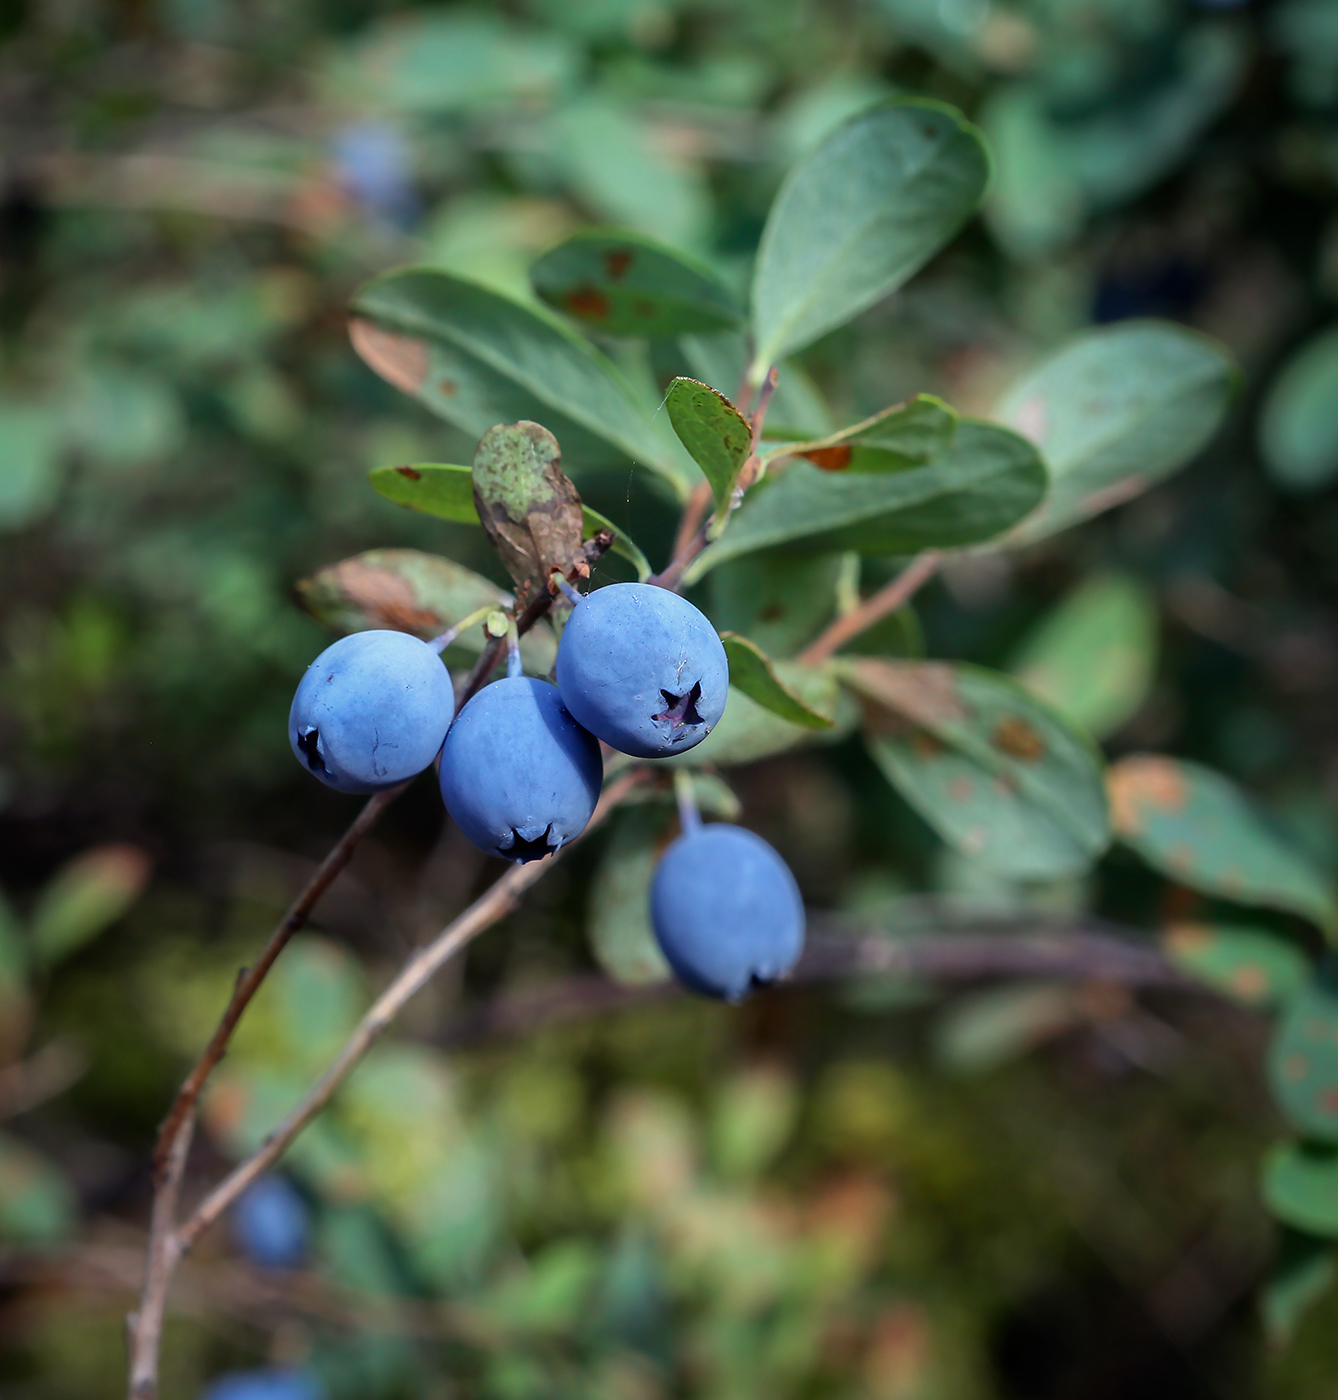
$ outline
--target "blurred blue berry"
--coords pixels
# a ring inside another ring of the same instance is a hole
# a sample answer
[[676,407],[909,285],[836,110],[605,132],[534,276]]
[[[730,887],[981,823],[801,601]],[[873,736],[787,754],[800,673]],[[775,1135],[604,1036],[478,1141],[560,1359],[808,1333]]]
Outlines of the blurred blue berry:
[[309,1214],[306,1202],[294,1186],[283,1175],[269,1174],[260,1177],[239,1196],[231,1214],[231,1229],[237,1245],[252,1261],[266,1268],[291,1269],[299,1267],[305,1261],[309,1235]]

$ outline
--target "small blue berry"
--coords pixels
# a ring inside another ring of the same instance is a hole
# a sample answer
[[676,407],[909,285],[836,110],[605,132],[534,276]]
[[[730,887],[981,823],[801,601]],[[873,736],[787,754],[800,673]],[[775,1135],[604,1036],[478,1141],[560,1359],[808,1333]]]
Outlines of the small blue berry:
[[232,1210],[231,1225],[233,1235],[240,1249],[254,1262],[265,1268],[294,1269],[303,1263],[307,1253],[309,1230],[309,1214],[305,1200],[287,1178],[278,1174],[268,1174],[258,1178],[240,1196]]
[[369,793],[391,787],[423,771],[438,754],[454,713],[454,694],[449,674],[432,646],[406,633],[388,629],[353,633],[330,646],[308,667],[297,689],[289,715],[289,741],[300,762],[326,785],[345,793]]
[[554,686],[540,679],[515,676],[490,683],[467,703],[447,735],[440,767],[441,792],[449,814],[470,841],[482,850],[519,863],[542,858],[577,837],[591,818],[602,786],[602,763],[598,741],[570,716]]
[[231,1372],[214,1379],[201,1394],[201,1400],[324,1400],[324,1389],[310,1370],[276,1369]]
[[563,630],[556,663],[556,679],[564,703],[578,722],[618,751],[640,758],[658,758],[683,752],[704,740],[724,712],[730,674],[724,647],[708,619],[688,601],[666,589],[632,582],[602,587],[588,595],[573,610]]
[[684,833],[668,847],[655,872],[651,890],[651,919],[659,946],[677,977],[693,991],[733,1001],[741,1000],[752,988],[773,982],[792,970],[804,943],[805,917],[801,895],[789,868],[773,848],[755,833],[737,826],[714,822]]

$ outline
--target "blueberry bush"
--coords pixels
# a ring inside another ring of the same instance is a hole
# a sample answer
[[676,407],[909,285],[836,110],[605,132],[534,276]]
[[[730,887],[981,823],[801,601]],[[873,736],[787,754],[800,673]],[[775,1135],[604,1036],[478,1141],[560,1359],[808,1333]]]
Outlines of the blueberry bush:
[[1335,36],[1324,5],[828,4],[543,3],[309,14],[194,4],[5,18],[16,152],[4,222],[1,517],[13,543],[3,612],[7,911],[1,919],[0,1213],[10,1386],[39,1400],[121,1393],[126,1310],[132,1400],[168,1397],[1058,1396],[1083,1392],[1325,1394],[1338,1221],[1338,1003],[1325,949],[1338,921],[1330,765],[1330,487],[1338,473],[1331,319]]

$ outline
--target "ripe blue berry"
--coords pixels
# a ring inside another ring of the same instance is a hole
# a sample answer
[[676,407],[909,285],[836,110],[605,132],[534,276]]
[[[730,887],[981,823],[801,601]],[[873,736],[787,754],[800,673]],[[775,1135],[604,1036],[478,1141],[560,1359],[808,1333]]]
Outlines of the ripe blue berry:
[[302,1265],[307,1252],[309,1228],[308,1209],[303,1197],[285,1177],[277,1174],[268,1174],[258,1178],[239,1197],[232,1211],[231,1225],[234,1238],[242,1251],[261,1267],[276,1269],[293,1269]]
[[703,740],[722,716],[727,698],[729,674],[726,653],[712,625],[698,609],[677,594],[651,585],[624,583],[599,588],[575,606],[564,628],[556,662],[556,679],[565,705],[577,721],[615,749],[639,758],[656,758],[684,752]]
[[311,1371],[292,1369],[270,1369],[227,1373],[213,1380],[202,1393],[201,1400],[323,1400],[324,1389]]
[[308,667],[297,689],[289,715],[289,741],[298,759],[325,784],[345,793],[369,793],[394,786],[424,770],[439,752],[454,711],[454,695],[449,675],[433,647],[406,633],[386,629],[353,633],[330,646]]
[[598,742],[568,714],[555,687],[542,680],[517,676],[490,683],[466,704],[450,730],[443,749],[440,770],[441,790],[448,812],[469,840],[482,850],[520,863],[541,858],[580,835],[593,813],[602,786],[602,762]]
[[658,944],[679,980],[693,990],[734,1002],[754,988],[775,981],[790,971],[802,950],[805,926],[804,906],[793,875],[774,849],[753,832],[728,824],[709,824],[686,832],[670,845],[658,865],[651,887],[651,917]]

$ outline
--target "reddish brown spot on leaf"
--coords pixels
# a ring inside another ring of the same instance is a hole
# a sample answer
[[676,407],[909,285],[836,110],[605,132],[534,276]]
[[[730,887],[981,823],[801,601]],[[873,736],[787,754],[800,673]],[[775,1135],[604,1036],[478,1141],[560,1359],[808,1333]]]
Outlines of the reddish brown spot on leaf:
[[427,341],[386,331],[365,318],[355,317],[349,321],[349,336],[354,349],[369,367],[395,387],[406,393],[417,393],[427,376],[429,361]]
[[587,286],[576,289],[567,296],[567,304],[570,311],[579,318],[598,320],[607,319],[610,309],[607,297],[596,288]]
[[1268,991],[1268,978],[1263,969],[1256,964],[1245,964],[1235,970],[1231,975],[1229,981],[1234,992],[1242,998],[1253,1001],[1262,997]]
[[1005,716],[997,722],[992,737],[994,746],[1002,752],[1023,762],[1033,762],[1044,756],[1046,750],[1044,741],[1034,728],[1021,718],[1014,716]]
[[627,249],[614,249],[607,252],[604,257],[605,263],[610,279],[616,281],[621,280],[628,270],[634,260],[634,253]]
[[635,316],[645,319],[654,317],[657,312],[656,304],[646,299],[638,298],[632,302],[631,310]]
[[950,782],[947,789],[949,797],[957,801],[968,801],[973,796],[974,786],[970,780],[963,776],[958,776]]
[[1188,801],[1188,791],[1182,771],[1174,760],[1157,755],[1144,754],[1130,756],[1109,769],[1107,782],[1113,820],[1116,830],[1125,834],[1133,834],[1142,829],[1144,810],[1151,809],[1166,813],[1182,810]]
[[453,397],[458,391],[458,387],[455,382],[449,379],[443,378],[438,383],[438,392],[445,397]]
[[1212,941],[1212,935],[1204,925],[1195,923],[1177,923],[1168,929],[1165,940],[1168,951],[1178,954],[1191,955],[1206,950]]
[[922,759],[932,759],[943,752],[944,746],[938,738],[927,730],[921,730],[916,732],[912,742],[915,753]]
[[1282,1070],[1285,1077],[1295,1082],[1305,1078],[1309,1071],[1309,1062],[1301,1055],[1290,1055],[1283,1063]]
[[422,476],[421,472],[411,466],[403,465],[396,468],[397,473],[412,481],[416,481],[421,480]]
[[840,444],[831,447],[819,448],[800,454],[808,460],[814,463],[820,470],[832,472],[845,470],[849,465],[852,455],[852,448],[847,444]]

